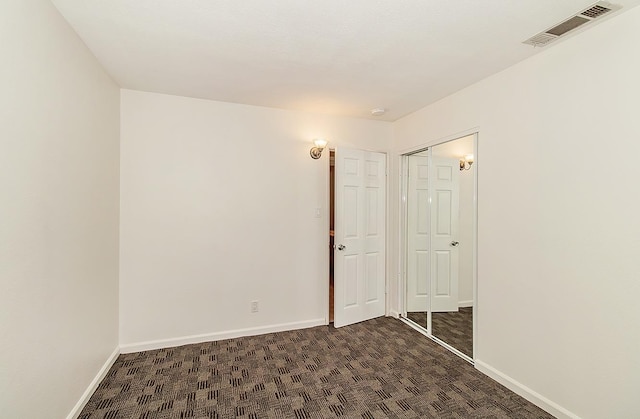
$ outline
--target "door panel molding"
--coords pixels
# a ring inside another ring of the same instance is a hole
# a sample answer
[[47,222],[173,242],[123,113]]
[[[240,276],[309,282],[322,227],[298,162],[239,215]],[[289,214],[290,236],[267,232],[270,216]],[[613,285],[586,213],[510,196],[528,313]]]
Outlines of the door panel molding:
[[382,153],[340,148],[335,150],[335,228],[334,238],[336,246],[334,250],[335,269],[334,276],[334,326],[339,327],[385,315],[386,303],[386,161],[386,154]]

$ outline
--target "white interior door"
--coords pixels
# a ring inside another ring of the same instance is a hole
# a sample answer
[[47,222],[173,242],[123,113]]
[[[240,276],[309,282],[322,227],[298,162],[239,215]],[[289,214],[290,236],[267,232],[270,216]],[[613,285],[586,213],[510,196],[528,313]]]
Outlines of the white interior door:
[[410,155],[408,159],[409,170],[408,175],[407,206],[407,298],[406,311],[411,312],[425,312],[428,308],[428,294],[429,264],[429,231],[430,227],[429,216],[429,194],[428,190],[429,166],[429,160],[428,156]]
[[339,327],[385,315],[385,230],[386,186],[386,158],[385,154],[359,150],[335,149],[335,209],[334,244],[334,326]]
[[458,241],[457,243],[459,216],[459,161],[455,159],[432,157],[429,174],[431,190],[431,256],[430,260],[431,284],[431,312],[458,311]]

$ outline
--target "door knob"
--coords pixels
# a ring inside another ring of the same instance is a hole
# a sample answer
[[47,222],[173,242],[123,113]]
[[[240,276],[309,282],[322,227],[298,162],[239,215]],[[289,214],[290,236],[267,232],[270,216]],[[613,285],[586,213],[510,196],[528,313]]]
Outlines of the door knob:
[[459,242],[457,241],[453,241],[449,244],[454,247],[457,246],[458,246]]
[[341,251],[345,249],[346,247],[345,245],[341,244],[340,243],[337,247],[337,249]]

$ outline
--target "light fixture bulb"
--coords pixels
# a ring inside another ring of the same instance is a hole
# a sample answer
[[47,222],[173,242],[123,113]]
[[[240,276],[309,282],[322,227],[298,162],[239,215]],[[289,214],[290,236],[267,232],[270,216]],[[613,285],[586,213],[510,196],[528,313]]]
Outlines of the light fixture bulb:
[[322,149],[326,147],[327,143],[328,142],[324,139],[320,138],[314,140],[314,145],[318,148]]
[[473,163],[474,159],[474,155],[472,154],[467,154],[469,155],[465,155],[465,161],[469,163]]

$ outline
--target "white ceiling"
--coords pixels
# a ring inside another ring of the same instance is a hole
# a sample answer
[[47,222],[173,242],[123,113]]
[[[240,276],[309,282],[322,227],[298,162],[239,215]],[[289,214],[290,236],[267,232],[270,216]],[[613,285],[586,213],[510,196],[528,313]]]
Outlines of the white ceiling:
[[[55,5],[101,62],[108,73],[124,88],[222,101],[374,119],[369,113],[372,108],[381,107],[389,110],[381,119],[393,121],[543,50],[520,43],[593,4],[592,0],[247,0],[52,0]],[[640,0],[617,0],[623,7],[621,13],[638,4]]]

